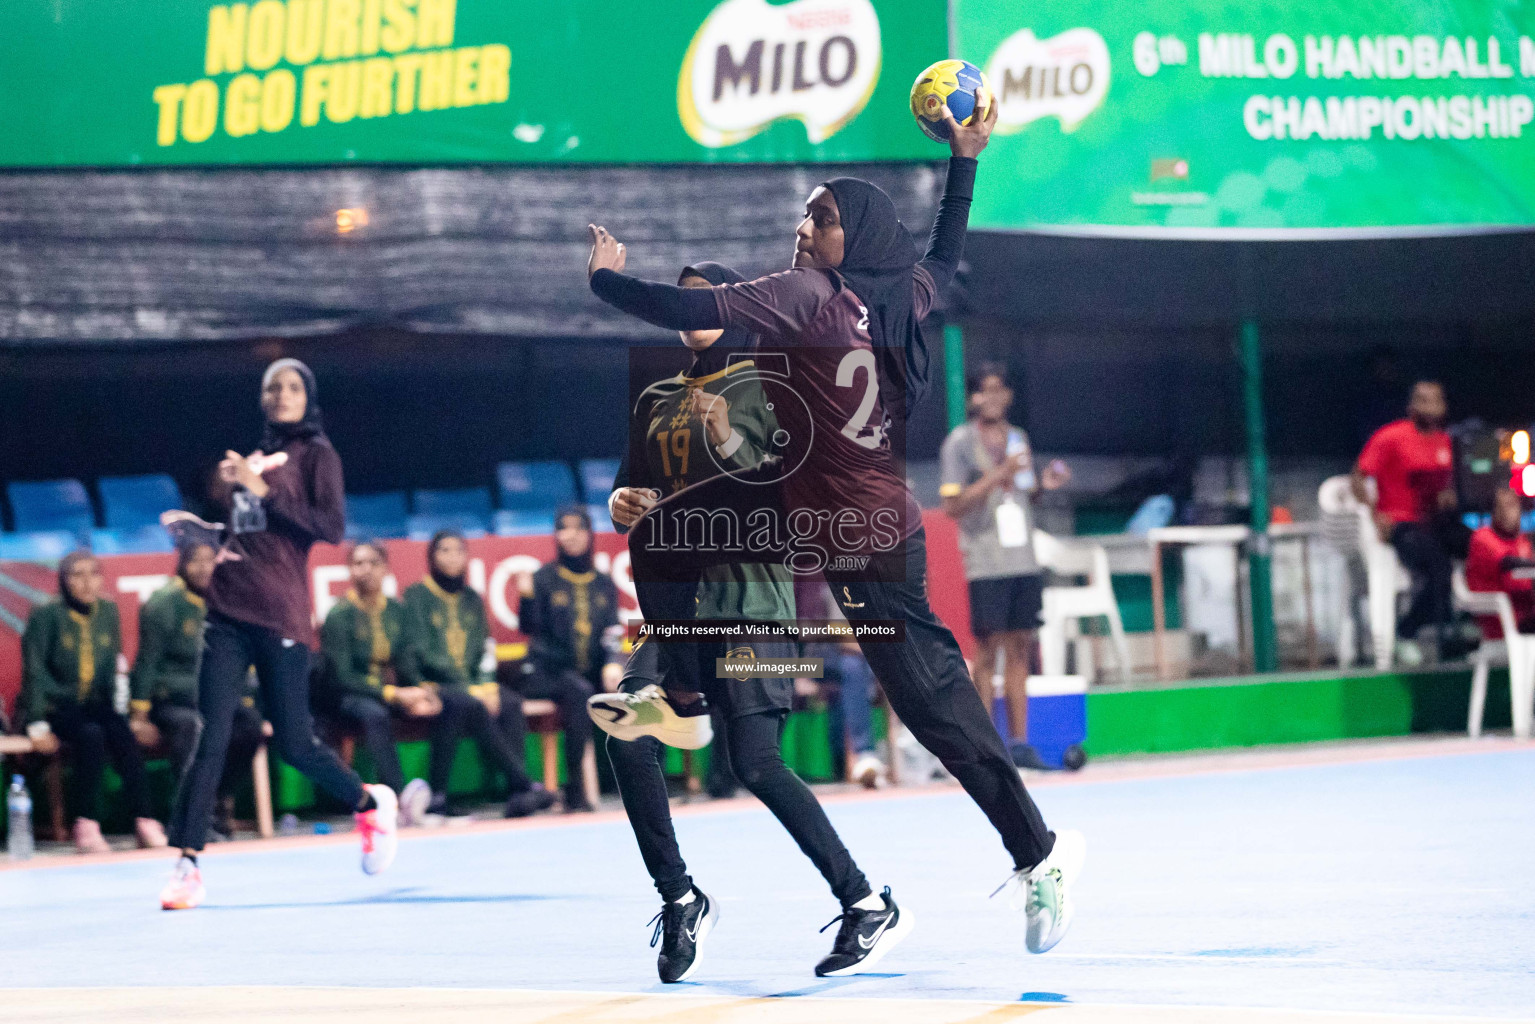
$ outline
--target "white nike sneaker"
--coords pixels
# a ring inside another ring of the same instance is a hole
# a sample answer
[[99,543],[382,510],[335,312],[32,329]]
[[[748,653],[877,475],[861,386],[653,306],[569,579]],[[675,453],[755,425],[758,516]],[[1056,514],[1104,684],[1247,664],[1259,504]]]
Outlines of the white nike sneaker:
[[1070,887],[1080,874],[1085,856],[1085,837],[1076,830],[1057,831],[1054,847],[1046,859],[1030,871],[1016,871],[997,892],[1011,884],[1014,888],[1009,904],[1017,909],[1019,897],[1023,898],[1027,922],[1026,945],[1031,953],[1044,953],[1051,949],[1063,938],[1070,926],[1075,907],[1070,898]]
[[433,795],[429,785],[424,779],[416,778],[407,783],[399,795],[399,806],[400,824],[405,827],[421,827],[425,822]]
[[618,692],[598,694],[588,699],[588,715],[598,727],[619,740],[632,741],[643,736],[650,736],[669,746],[690,750],[702,749],[714,739],[709,714],[679,716],[659,686],[651,683],[635,693]]
[[392,790],[382,785],[369,785],[365,787],[377,805],[374,809],[355,813],[354,818],[361,843],[362,869],[368,875],[378,874],[390,866],[395,858],[398,842],[398,801]]
[[867,789],[875,789],[883,785],[887,777],[886,765],[877,757],[870,752],[859,755],[853,766],[850,777]]

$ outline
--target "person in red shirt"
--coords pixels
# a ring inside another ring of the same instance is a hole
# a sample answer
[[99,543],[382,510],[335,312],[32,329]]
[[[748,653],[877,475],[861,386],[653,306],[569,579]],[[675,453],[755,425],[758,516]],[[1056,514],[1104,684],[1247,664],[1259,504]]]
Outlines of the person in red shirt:
[[[1510,596],[1518,629],[1522,633],[1535,631],[1535,580],[1529,570],[1535,567],[1535,549],[1529,536],[1520,532],[1522,501],[1514,491],[1505,489],[1497,494],[1490,525],[1479,528],[1472,535],[1465,567],[1467,587],[1474,592],[1504,592]],[[1477,616],[1484,637],[1489,640],[1500,640],[1505,635],[1498,616]]]
[[[1407,611],[1397,622],[1398,638],[1412,642],[1426,625],[1443,631],[1450,619],[1451,562],[1456,498],[1452,488],[1453,458],[1450,437],[1444,429],[1447,406],[1441,383],[1419,380],[1412,389],[1406,417],[1388,424],[1375,432],[1364,447],[1353,472],[1355,496],[1372,505],[1376,524],[1382,540],[1391,544],[1414,580],[1413,595]],[[1366,477],[1375,479],[1375,499],[1372,503],[1365,482]]]

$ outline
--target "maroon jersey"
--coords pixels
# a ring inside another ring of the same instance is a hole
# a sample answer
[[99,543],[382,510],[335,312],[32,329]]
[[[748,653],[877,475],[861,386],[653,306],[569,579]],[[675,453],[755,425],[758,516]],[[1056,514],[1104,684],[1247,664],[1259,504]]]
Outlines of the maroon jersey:
[[[920,509],[892,459],[866,306],[828,270],[796,268],[739,284],[716,286],[713,291],[720,315],[726,327],[740,327],[761,337],[760,354],[782,353],[789,371],[785,387],[804,399],[804,405],[788,397],[773,404],[780,428],[789,435],[784,460],[791,469],[784,484],[787,509],[810,509],[822,515],[822,531],[840,552],[869,553],[870,547],[886,551],[921,526]],[[931,276],[919,265],[913,275],[916,317],[923,318],[932,306],[934,288]]]

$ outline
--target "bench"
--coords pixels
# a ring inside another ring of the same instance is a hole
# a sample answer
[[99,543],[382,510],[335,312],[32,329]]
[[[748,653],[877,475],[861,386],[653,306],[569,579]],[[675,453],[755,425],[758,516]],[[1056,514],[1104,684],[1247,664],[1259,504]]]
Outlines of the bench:
[[[51,840],[58,842],[68,842],[69,833],[66,827],[62,773],[62,758],[57,754],[46,755],[38,752],[32,740],[25,735],[2,735],[0,739],[0,755],[30,756],[44,759],[43,774],[44,785],[50,806],[49,828]],[[252,774],[258,832],[262,838],[270,838],[274,833],[273,815],[267,747],[264,741],[258,748],[252,760]],[[158,751],[145,751],[149,757]]]

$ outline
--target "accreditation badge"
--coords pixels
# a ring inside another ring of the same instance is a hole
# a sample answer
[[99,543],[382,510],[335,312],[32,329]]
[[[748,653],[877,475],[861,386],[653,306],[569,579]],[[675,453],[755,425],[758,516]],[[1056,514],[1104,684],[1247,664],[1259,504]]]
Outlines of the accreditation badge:
[[995,513],[999,543],[1004,548],[1024,547],[1028,540],[1028,526],[1026,509],[1009,493],[997,506]]

